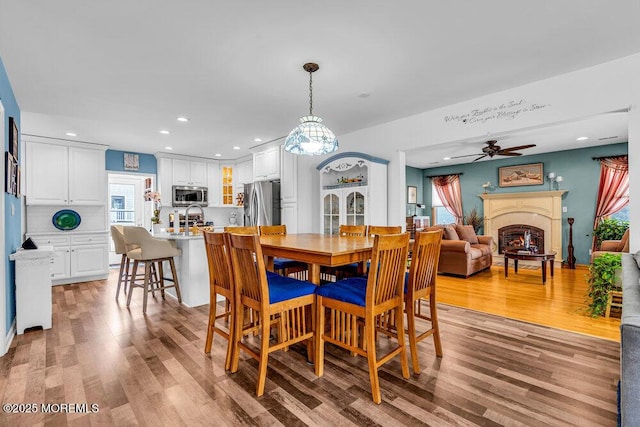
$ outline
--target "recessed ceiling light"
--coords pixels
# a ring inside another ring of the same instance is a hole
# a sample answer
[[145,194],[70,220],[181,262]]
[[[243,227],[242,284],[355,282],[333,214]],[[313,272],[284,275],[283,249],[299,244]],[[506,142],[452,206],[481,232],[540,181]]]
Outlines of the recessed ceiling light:
[[78,135],[76,133],[72,132],[66,132],[67,137],[68,136],[75,137]]
[[173,147],[167,146],[163,148],[166,150],[173,150]]
[[223,156],[219,153],[216,153],[215,155],[216,157],[220,157]]
[[449,160],[452,158],[450,157],[444,157],[443,160]]
[[589,137],[583,136],[581,137],[579,137],[575,140],[578,141],[583,141],[589,139]]
[[252,141],[257,142],[262,142],[262,139],[260,138],[254,138],[254,140]]
[[370,93],[368,93],[364,92],[366,93],[361,93],[357,96],[360,98],[368,98],[370,95]]
[[234,146],[233,149],[236,150],[240,150],[240,147],[238,146]]
[[171,133],[167,130],[160,130],[159,133],[166,135],[170,134]]
[[190,119],[186,117],[180,116],[181,117],[177,117],[177,121],[182,122],[189,122],[190,120]]

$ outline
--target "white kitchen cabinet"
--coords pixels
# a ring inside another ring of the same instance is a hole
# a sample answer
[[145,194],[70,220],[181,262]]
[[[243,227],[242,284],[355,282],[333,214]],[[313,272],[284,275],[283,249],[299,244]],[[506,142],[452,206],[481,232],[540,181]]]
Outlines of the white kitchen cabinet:
[[321,196],[321,219],[320,230],[326,234],[337,234],[339,225],[343,224],[352,225],[396,225],[387,223],[387,161],[360,153],[344,153],[333,156],[317,166],[320,174]]
[[86,148],[28,141],[27,146],[26,166],[27,178],[26,205],[106,205],[106,190],[107,186],[105,160],[105,151],[101,149]]
[[161,201],[162,205],[168,207],[172,206],[173,198],[172,192],[173,180],[173,162],[171,158],[158,157],[157,166],[157,189],[161,196]]
[[298,207],[297,203],[283,203],[281,209],[281,220],[282,224],[286,225],[287,233],[298,233]]
[[221,194],[222,188],[220,174],[220,169],[219,164],[215,163],[207,163],[207,171],[208,203],[208,207],[217,207],[221,205]]
[[233,177],[234,173],[233,174],[234,168],[232,165],[220,165],[220,169],[221,201],[220,206],[236,206],[236,201]]
[[280,146],[274,146],[266,149],[260,152],[254,153],[253,160],[253,173],[255,181],[275,180],[280,179]]
[[66,284],[89,280],[105,279],[108,275],[108,264],[109,238],[107,232],[97,233],[83,233],[62,232],[49,234],[27,234],[27,237],[31,237],[37,246],[52,246],[54,251],[51,272],[53,285]]
[[176,185],[203,186],[207,186],[206,163],[199,161],[194,161],[177,159],[173,159],[173,184]]
[[253,175],[253,160],[251,159],[241,162],[237,163],[235,167],[235,171],[234,182],[236,187],[242,187],[246,184],[254,182]]
[[298,169],[297,165],[298,163],[298,155],[292,154],[283,150],[282,149],[281,170],[281,196],[283,205],[289,203],[297,203],[298,198],[297,195]]

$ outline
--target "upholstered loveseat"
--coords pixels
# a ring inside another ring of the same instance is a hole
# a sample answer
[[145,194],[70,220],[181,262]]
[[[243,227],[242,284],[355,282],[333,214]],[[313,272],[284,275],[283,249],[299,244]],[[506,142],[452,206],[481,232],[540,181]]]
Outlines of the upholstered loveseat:
[[622,426],[640,426],[640,301],[640,270],[638,262],[640,258],[640,253],[636,254],[622,253],[622,285],[623,295],[621,325],[621,392],[620,397]]
[[493,238],[489,236],[476,235],[471,225],[439,225],[426,228],[426,230],[432,230],[443,229],[443,239],[441,245],[438,272],[467,277],[473,274],[491,267],[492,263],[492,256]]

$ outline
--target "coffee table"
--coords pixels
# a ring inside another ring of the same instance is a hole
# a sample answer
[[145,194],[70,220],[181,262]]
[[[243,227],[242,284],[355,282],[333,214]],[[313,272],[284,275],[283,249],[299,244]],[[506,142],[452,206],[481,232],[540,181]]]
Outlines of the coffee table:
[[554,261],[556,252],[542,253],[535,253],[522,250],[507,250],[503,253],[504,257],[505,277],[508,277],[508,260],[510,259],[514,260],[514,270],[517,275],[518,271],[518,260],[540,261],[542,268],[542,280],[543,284],[546,283],[546,266],[548,260],[550,267],[550,273],[552,278],[554,274]]

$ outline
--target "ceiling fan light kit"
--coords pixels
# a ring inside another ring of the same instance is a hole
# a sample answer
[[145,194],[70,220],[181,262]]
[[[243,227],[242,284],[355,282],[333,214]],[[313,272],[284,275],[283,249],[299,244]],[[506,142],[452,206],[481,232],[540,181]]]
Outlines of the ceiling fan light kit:
[[285,141],[284,150],[294,154],[305,155],[321,155],[335,152],[338,148],[338,141],[334,133],[323,124],[323,120],[320,117],[313,115],[312,94],[312,73],[320,69],[317,63],[306,63],[303,67],[309,74],[309,115],[300,118],[300,124],[290,132]]

